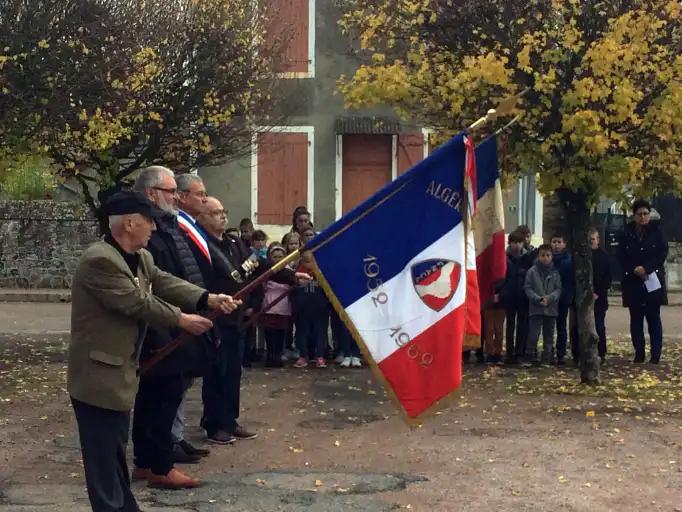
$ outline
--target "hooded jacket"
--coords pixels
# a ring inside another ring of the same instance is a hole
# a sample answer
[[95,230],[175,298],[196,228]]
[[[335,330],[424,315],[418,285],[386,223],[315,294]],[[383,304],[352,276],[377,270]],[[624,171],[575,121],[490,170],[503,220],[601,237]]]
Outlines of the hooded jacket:
[[[534,266],[527,271],[524,288],[529,301],[529,316],[550,316],[554,317],[558,316],[558,310],[562,289],[561,277],[552,263],[544,265],[538,259]],[[546,307],[540,303],[543,297],[549,297],[549,303]]]

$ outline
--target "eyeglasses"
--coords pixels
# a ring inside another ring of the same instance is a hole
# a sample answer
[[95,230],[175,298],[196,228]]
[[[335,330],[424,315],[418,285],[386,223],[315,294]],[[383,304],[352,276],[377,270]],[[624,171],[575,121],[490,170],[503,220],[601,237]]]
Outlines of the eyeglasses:
[[177,188],[170,188],[156,187],[152,187],[152,189],[162,191],[167,193],[173,195],[177,194]]
[[649,211],[639,211],[635,213],[635,216],[644,217],[651,215]]

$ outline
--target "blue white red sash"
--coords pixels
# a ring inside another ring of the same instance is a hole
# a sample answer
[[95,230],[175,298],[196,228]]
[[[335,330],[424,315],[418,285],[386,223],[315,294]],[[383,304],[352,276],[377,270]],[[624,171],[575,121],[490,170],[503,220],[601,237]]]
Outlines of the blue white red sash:
[[191,241],[195,244],[210,263],[211,263],[211,258],[206,237],[202,231],[197,225],[195,220],[189,215],[183,211],[179,211],[177,216],[179,227],[187,234]]

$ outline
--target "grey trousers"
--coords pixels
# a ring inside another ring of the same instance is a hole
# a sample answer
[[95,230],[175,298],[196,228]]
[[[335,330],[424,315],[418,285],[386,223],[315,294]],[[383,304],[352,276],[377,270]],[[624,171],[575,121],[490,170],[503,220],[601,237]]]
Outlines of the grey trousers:
[[528,343],[526,349],[526,356],[530,359],[536,359],[538,342],[541,332],[542,334],[543,342],[541,359],[543,363],[552,363],[554,359],[554,336],[556,321],[556,317],[552,316],[538,315],[534,315],[529,317]]

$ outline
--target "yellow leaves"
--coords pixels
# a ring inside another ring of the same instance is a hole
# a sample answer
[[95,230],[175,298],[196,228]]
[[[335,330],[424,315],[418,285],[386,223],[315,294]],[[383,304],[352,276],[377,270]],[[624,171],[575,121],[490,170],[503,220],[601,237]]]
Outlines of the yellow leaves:
[[41,39],[37,44],[38,48],[42,49],[46,49],[50,47],[50,46],[46,39]]
[[151,111],[151,112],[148,113],[149,120],[150,119],[154,121],[161,122],[162,119],[160,115],[156,112]]
[[78,115],[79,120],[84,122],[87,121],[88,117],[87,113],[85,109],[82,109]]
[[595,417],[595,412],[594,410],[590,410],[585,413],[585,415],[586,417],[591,418]]

